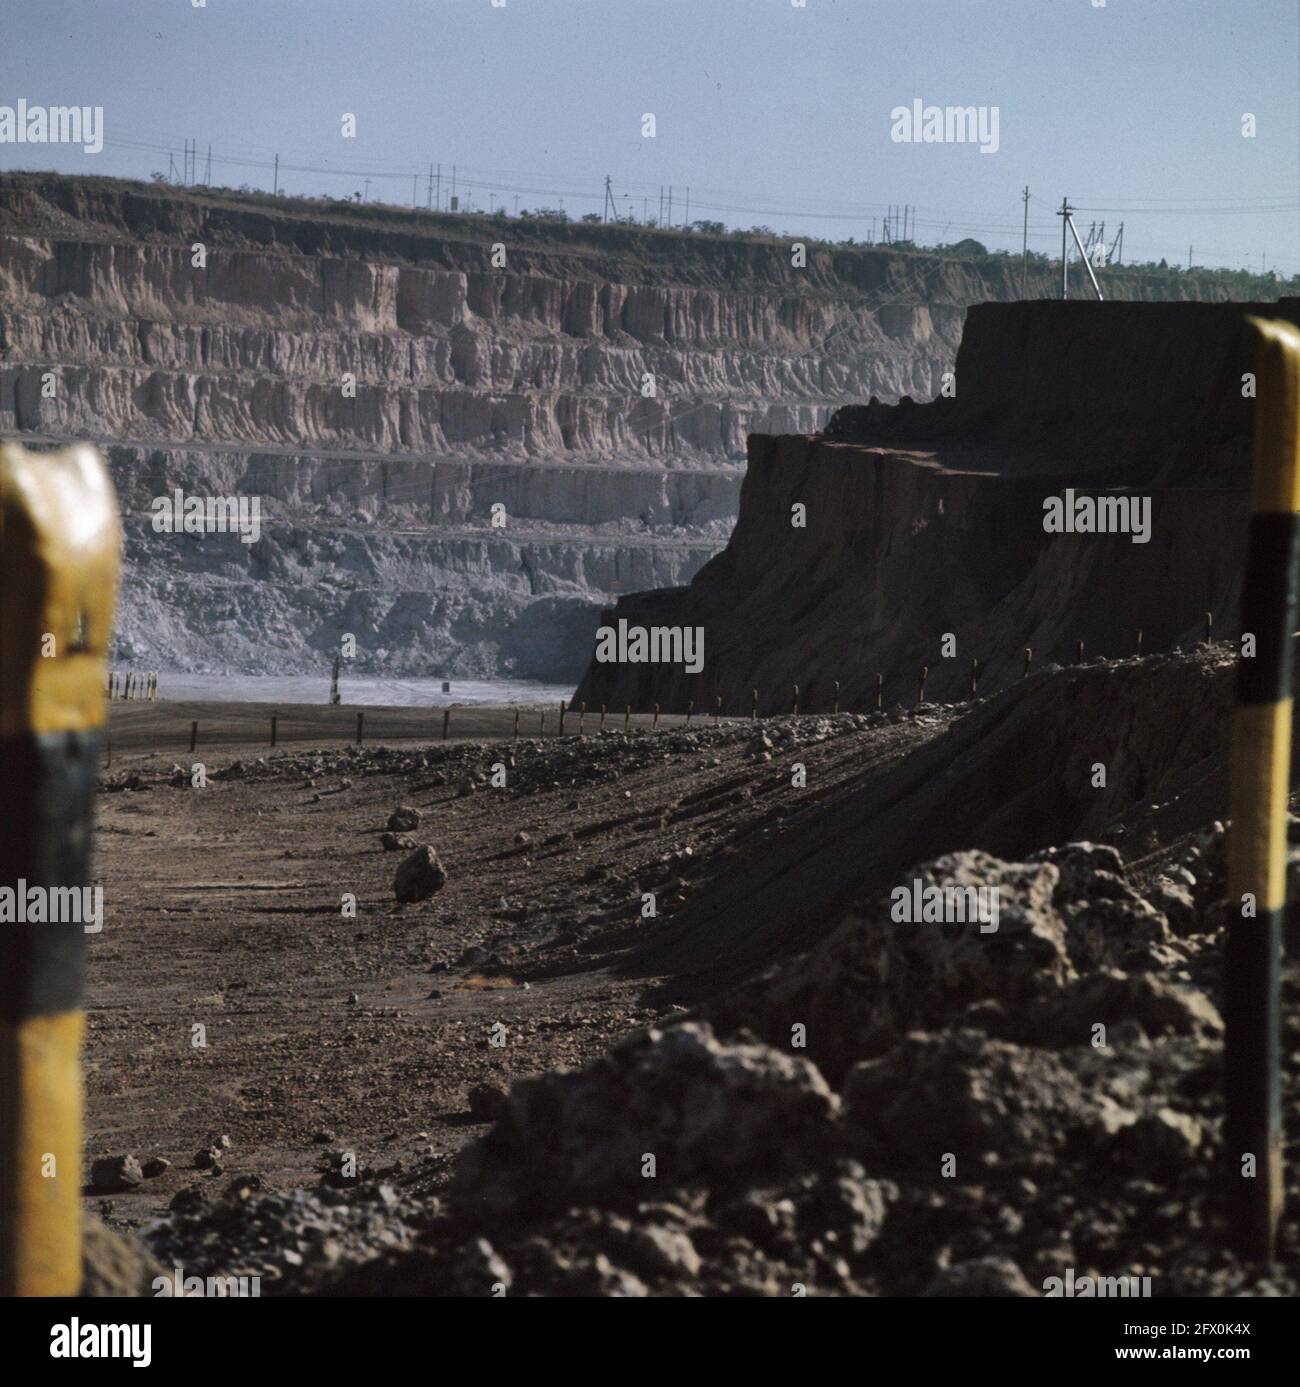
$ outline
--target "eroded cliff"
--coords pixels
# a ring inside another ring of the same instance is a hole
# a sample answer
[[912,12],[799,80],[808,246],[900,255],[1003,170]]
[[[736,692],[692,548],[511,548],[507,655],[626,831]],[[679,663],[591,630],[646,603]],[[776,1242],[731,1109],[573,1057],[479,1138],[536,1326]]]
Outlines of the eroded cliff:
[[[85,437],[106,444],[128,519],[118,657],[164,668],[313,669],[351,631],[361,666],[397,672],[577,678],[602,606],[626,590],[686,584],[725,541],[736,512],[747,436],[816,432],[845,401],[934,397],[953,362],[967,306],[1019,292],[1005,267],[877,248],[808,249],[806,266],[794,268],[789,243],[297,201],[32,174],[0,175],[0,431],[36,442]],[[150,506],[179,487],[187,494],[258,497],[262,537],[155,534]],[[1150,292],[1151,284],[1117,275],[1109,288],[1117,298]]]
[[[819,436],[751,436],[738,522],[727,547],[683,587],[624,597],[606,618],[634,625],[702,628],[705,667],[693,675],[681,665],[592,662],[576,696],[590,704],[712,711],[719,696],[727,712],[748,713],[756,689],[761,711],[789,711],[797,684],[803,709],[830,709],[838,680],[840,707],[863,710],[917,702],[924,668],[926,699],[959,700],[970,694],[973,659],[981,693],[1022,678],[1026,646],[1035,665],[1086,658],[1165,650],[1203,638],[1207,610],[1216,636],[1235,638],[1246,527],[1254,346],[1244,320],[1250,312],[1300,321],[1300,300],[1254,305],[1079,303],[990,304],[971,310],[955,369],[956,395],[922,405],[846,407]],[[1045,528],[1045,502],[1068,494],[1146,506],[1147,532],[1053,532]]]

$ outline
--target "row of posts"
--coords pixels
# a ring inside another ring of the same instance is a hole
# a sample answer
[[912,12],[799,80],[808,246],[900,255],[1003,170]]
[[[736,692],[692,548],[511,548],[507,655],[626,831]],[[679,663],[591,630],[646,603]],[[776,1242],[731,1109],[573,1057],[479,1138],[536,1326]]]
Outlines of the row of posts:
[[[978,659],[971,658],[969,689],[971,698],[977,697],[980,668]],[[877,673],[874,700],[875,711],[884,711],[884,675]],[[565,701],[561,700],[558,714],[558,735],[564,736],[566,716],[571,717],[575,710]],[[929,667],[923,665],[919,677],[917,703],[924,703]],[[800,687],[791,685],[790,713],[797,716],[800,711]],[[359,711],[356,715],[355,745],[362,745],[364,738],[364,713]],[[1033,650],[1027,645],[1023,650],[1023,676],[1028,677],[1032,670]],[[578,735],[584,737],[588,708],[584,701],[578,708]],[[839,680],[833,682],[832,716],[839,713],[841,685]],[[450,733],[451,707],[443,710],[442,740],[448,740]],[[278,716],[272,716],[270,727],[270,746],[275,747],[278,742]],[[758,719],[758,690],[751,689],[750,720]],[[605,732],[608,713],[607,705],[601,704],[599,708],[598,732]],[[715,725],[721,721],[723,698],[718,695],[711,714]],[[1208,610],[1205,614],[1205,640],[1209,644],[1212,634],[1212,615]],[[520,734],[521,710],[516,706],[514,714],[513,736],[516,740]],[[154,698],[156,690],[156,675],[148,676],[147,693],[139,696]],[[695,699],[687,702],[685,725],[689,727],[695,714]],[[195,751],[198,735],[198,721],[191,723],[190,751]],[[624,705],[623,733],[630,732],[631,706]],[[540,710],[539,735],[544,738],[546,734],[546,711]],[[1081,639],[1076,646],[1076,663],[1083,663],[1085,647]],[[657,702],[653,707],[652,728],[657,730],[661,711]],[[1135,634],[1136,653],[1141,656],[1143,632],[1139,627]],[[133,697],[129,692],[122,697]]]
[[155,701],[157,696],[157,672],[109,672],[106,690],[108,698],[112,700]]

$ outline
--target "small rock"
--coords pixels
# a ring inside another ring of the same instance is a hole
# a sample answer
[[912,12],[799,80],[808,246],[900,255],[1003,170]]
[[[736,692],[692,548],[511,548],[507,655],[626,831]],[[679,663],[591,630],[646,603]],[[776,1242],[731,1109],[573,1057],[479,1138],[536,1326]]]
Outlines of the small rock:
[[925,1297],[1033,1297],[1038,1295],[1015,1262],[1005,1257],[991,1256],[971,1261],[960,1262],[939,1272],[924,1293]]
[[1116,1148],[1121,1159],[1137,1173],[1147,1176],[1173,1178],[1178,1176],[1196,1156],[1202,1141],[1202,1131],[1199,1121],[1188,1115],[1165,1107],[1140,1118],[1117,1135]]
[[162,1175],[171,1168],[172,1163],[168,1160],[159,1156],[154,1156],[144,1163],[142,1169],[143,1176],[148,1179],[156,1178]]
[[496,1122],[506,1107],[506,1092],[500,1086],[489,1083],[482,1083],[470,1087],[468,1094],[468,1104],[470,1113],[479,1121]]
[[390,815],[387,822],[387,829],[396,832],[403,832],[415,829],[419,826],[421,819],[420,811],[413,806],[403,805],[395,809]]
[[96,1159],[91,1165],[91,1184],[97,1191],[112,1192],[122,1192],[131,1190],[139,1186],[145,1177],[138,1159],[131,1153]]

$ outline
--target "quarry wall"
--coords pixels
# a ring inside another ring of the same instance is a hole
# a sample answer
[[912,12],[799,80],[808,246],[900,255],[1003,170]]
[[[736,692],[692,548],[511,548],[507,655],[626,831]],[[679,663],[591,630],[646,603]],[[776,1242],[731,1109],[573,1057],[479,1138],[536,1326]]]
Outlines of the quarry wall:
[[[602,607],[633,589],[685,585],[724,544],[737,513],[748,437],[815,434],[845,402],[933,397],[954,361],[968,306],[1017,294],[1019,278],[1005,267],[877,248],[809,249],[807,266],[793,269],[788,244],[301,202],[34,174],[0,174],[0,432],[36,443],[78,437],[105,444],[127,516],[126,575],[116,657],[158,668],[314,670],[348,630],[358,637],[358,666],[390,672],[577,679]],[[189,494],[259,496],[263,534],[253,546],[224,535],[157,535],[150,524],[152,500],[179,487]],[[1115,276],[1115,295],[1150,293],[1150,282]],[[766,454],[761,443],[750,447],[751,471]]]
[[[985,693],[1022,677],[1025,646],[1036,665],[1095,657],[1132,655],[1140,637],[1147,654],[1202,639],[1207,610],[1219,638],[1236,639],[1246,531],[1254,349],[1244,319],[1251,313],[1300,319],[1300,300],[1251,305],[1067,303],[992,304],[971,309],[955,369],[957,395],[925,404],[845,408],[821,435],[751,436],[738,522],[726,548],[684,587],[624,597],[604,615],[606,622],[702,628],[705,668],[692,675],[680,665],[591,663],[576,696],[592,705],[713,709],[720,695],[728,712],[747,713],[756,688],[762,712],[788,711],[797,683],[803,709],[830,709],[839,680],[841,708],[874,709],[881,675],[884,707],[917,702],[924,667],[927,699],[953,701],[969,696],[972,660]],[[1048,531],[1045,502],[1068,494],[1146,506],[1147,534]]]

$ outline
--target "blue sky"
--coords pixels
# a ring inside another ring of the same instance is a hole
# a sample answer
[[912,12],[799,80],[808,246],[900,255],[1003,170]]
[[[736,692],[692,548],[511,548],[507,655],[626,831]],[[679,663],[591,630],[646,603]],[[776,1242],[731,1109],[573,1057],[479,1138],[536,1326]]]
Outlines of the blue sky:
[[[657,212],[660,185],[673,185],[675,221],[690,187],[690,216],[838,238],[867,238],[891,204],[916,206],[917,239],[926,244],[972,235],[992,246],[1020,247],[1023,186],[1031,187],[1030,246],[1059,253],[1058,203],[1068,193],[1083,222],[1125,223],[1125,258],[1197,262],[1300,272],[1300,0],[923,0],[557,0],[214,0],[5,0],[0,104],[102,105],[106,144],[98,156],[68,146],[0,144],[0,168],[44,167],[146,178],[193,136],[203,163],[211,143],[214,183],[270,187],[277,152],[282,190],[411,202],[413,171],[424,203],[428,163],[442,163],[444,199],[455,164],[459,191],[480,205],[563,206],[573,215],[601,208],[606,173],[624,210]],[[894,143],[890,111],[918,98],[927,104],[998,107],[999,150],[986,155],[970,144]],[[342,113],[356,113],[356,138],[341,136]],[[1257,117],[1256,138],[1241,136],[1245,112]],[[656,116],[656,137],[642,137],[644,113]]]

